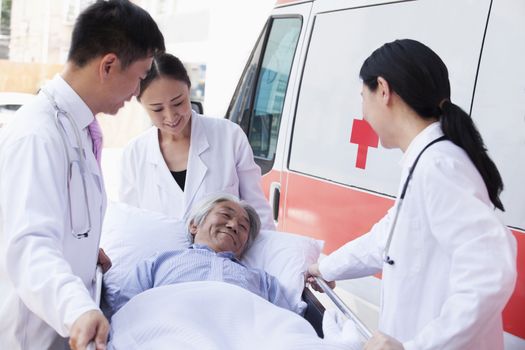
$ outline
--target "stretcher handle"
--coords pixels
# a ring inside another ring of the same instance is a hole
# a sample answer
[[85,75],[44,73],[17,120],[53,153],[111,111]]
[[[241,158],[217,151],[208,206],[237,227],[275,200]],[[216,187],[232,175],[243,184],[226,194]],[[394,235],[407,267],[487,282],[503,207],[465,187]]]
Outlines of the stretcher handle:
[[[103,274],[101,265],[97,265],[96,271],[95,282],[95,291],[94,289],[95,295],[94,294],[95,299],[95,303],[99,306],[100,306],[101,297],[102,289],[102,284]],[[95,342],[91,341],[87,346],[86,350],[94,350],[96,349]]]
[[321,277],[314,276],[315,280],[318,285],[323,291],[332,301],[344,315],[354,323],[359,333],[363,336],[366,341],[372,337],[372,333],[368,328],[342,300],[328,285]]
[[96,273],[95,292],[95,303],[99,306],[100,306],[102,290],[103,274],[102,267],[101,265],[97,265],[96,269]]

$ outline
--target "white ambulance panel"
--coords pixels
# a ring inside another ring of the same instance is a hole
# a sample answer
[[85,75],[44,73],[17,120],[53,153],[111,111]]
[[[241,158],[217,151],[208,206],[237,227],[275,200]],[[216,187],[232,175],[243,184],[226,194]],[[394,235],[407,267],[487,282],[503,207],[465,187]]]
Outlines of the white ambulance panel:
[[[446,0],[440,1],[395,2],[377,6],[368,6],[321,13],[316,15],[300,88],[300,95],[295,116],[292,144],[289,165],[290,170],[380,193],[395,196],[399,182],[399,162],[402,152],[371,147],[367,148],[365,169],[356,166],[359,144],[349,142],[352,138],[367,139],[367,130],[353,130],[353,126],[360,127],[358,120],[362,119],[361,106],[359,70],[364,60],[375,49],[385,43],[401,38],[413,38],[431,46],[442,58],[449,68],[452,90],[452,100],[468,112],[470,108],[476,73],[490,1],[465,1]],[[322,1],[314,3],[314,12],[317,5],[326,6]]]
[[525,65],[525,1],[520,2],[505,0],[498,0],[493,3],[484,46],[474,100],[472,115],[487,146],[490,155],[498,167],[503,178],[504,188],[501,198],[506,210],[502,215],[506,224],[525,231]]

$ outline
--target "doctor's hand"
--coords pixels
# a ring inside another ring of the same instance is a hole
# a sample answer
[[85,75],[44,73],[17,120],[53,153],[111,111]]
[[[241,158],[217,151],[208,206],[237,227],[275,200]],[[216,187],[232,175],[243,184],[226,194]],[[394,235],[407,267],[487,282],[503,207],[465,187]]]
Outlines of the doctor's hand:
[[102,272],[105,273],[111,268],[112,264],[111,259],[107,256],[102,248],[99,248],[99,251],[97,264],[101,266],[102,268]]
[[[310,265],[306,274],[306,280],[311,286],[314,290],[319,292],[323,292],[323,291],[316,282],[314,277],[318,277],[322,278],[321,274],[319,270],[319,266],[317,262],[314,264]],[[331,289],[334,289],[336,285],[335,281],[325,281]]]
[[365,345],[363,349],[366,350],[404,350],[403,345],[396,339],[378,331],[376,331]]
[[90,341],[94,340],[97,350],[106,350],[106,344],[109,331],[109,323],[100,310],[91,310],[81,315],[73,324],[70,333],[70,337],[69,344],[72,350],[85,350]]

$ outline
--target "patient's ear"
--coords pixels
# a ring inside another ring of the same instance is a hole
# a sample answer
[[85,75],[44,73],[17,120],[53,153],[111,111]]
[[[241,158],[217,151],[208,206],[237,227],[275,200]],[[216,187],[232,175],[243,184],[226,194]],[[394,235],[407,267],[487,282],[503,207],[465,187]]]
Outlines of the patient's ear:
[[194,220],[192,220],[189,225],[188,228],[191,235],[194,236],[197,234],[197,225],[192,221]]

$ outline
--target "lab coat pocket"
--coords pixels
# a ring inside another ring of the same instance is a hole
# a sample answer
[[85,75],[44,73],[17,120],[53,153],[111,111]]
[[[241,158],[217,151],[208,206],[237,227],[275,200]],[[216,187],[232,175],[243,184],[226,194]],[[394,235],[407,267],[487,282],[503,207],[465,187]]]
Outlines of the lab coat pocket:
[[425,241],[419,220],[416,218],[411,218],[401,221],[400,221],[393,238],[392,244],[393,246],[395,241],[395,255],[392,253],[392,258],[396,261],[395,264],[398,268],[400,273],[410,276],[417,274],[422,270],[426,254],[425,249]]
[[417,219],[412,219],[409,223],[409,234],[408,241],[411,247],[409,251],[405,253],[411,258],[411,262],[409,271],[414,274],[419,274],[423,268],[424,259],[427,255],[425,251],[425,241],[419,220]]

